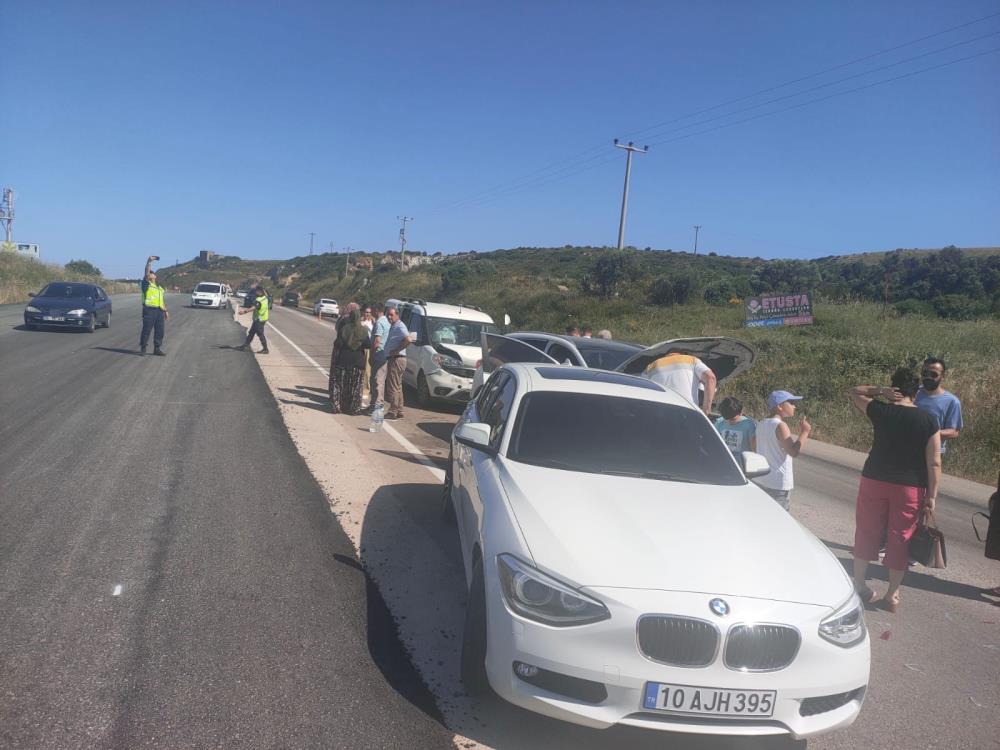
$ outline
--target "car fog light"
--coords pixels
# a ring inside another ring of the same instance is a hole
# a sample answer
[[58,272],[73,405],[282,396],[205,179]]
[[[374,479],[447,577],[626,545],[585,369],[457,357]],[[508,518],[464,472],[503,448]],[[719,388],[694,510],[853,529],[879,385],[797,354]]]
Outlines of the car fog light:
[[537,676],[539,672],[539,668],[533,665],[520,662],[515,662],[515,672],[519,677],[526,678],[531,678]]

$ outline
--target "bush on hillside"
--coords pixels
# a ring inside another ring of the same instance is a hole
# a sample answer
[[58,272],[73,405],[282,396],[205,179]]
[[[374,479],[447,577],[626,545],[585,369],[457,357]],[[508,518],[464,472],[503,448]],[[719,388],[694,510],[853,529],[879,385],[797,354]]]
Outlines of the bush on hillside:
[[735,291],[731,283],[727,278],[709,283],[706,287],[703,295],[705,302],[712,305],[721,306],[728,305],[730,299],[735,295]]
[[955,320],[969,320],[986,314],[989,309],[985,301],[974,299],[962,294],[949,294],[936,297],[931,301],[934,309],[940,317]]
[[626,285],[635,281],[640,276],[640,271],[638,261],[633,253],[615,250],[604,253],[593,265],[588,276],[583,280],[584,290],[593,293],[603,298],[608,298],[621,293]]
[[927,301],[909,298],[895,303],[894,308],[898,314],[902,316],[911,315],[920,315],[930,317],[936,316],[936,312],[933,306]]
[[102,277],[101,271],[96,266],[85,260],[71,260],[70,262],[66,263],[65,268],[70,271],[84,275]]

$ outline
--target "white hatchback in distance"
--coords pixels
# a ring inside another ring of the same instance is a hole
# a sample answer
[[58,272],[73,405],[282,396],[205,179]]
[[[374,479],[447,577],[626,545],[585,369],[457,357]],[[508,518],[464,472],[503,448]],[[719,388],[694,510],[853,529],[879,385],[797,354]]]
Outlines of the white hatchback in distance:
[[340,314],[338,302],[334,299],[328,298],[320,298],[314,305],[314,315],[321,317],[325,315],[333,316],[337,316]]
[[702,734],[813,736],[850,725],[859,715],[869,678],[870,646],[861,603],[843,567],[826,547],[747,478],[767,472],[764,457],[746,451],[739,466],[708,419],[690,401],[643,378],[594,369],[515,363],[497,369],[455,427],[447,489],[458,528],[469,591],[462,650],[462,680],[471,694],[492,689],[507,701],[545,715],[598,729],[617,724]]
[[195,288],[192,293],[191,302],[191,307],[206,307],[210,309],[224,309],[228,308],[229,296],[225,285],[220,283],[212,282],[201,282]]

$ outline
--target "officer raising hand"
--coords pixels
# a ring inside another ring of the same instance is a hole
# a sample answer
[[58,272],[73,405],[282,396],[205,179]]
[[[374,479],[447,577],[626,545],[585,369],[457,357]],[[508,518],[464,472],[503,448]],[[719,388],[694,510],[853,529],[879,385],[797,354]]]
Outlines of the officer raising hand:
[[258,353],[267,355],[269,352],[264,330],[269,317],[270,299],[265,289],[261,284],[255,287],[256,298],[249,304],[253,305],[244,307],[237,313],[241,315],[253,310],[253,321],[243,345],[235,348],[241,351],[247,351],[255,335],[259,337],[262,348]]
[[150,332],[153,331],[154,347],[153,355],[165,356],[165,352],[161,349],[164,336],[164,322],[170,318],[165,301],[165,289],[157,284],[157,274],[151,267],[154,260],[159,260],[158,256],[152,255],[147,260],[143,278],[141,282],[142,326],[140,338],[140,355],[145,356]]

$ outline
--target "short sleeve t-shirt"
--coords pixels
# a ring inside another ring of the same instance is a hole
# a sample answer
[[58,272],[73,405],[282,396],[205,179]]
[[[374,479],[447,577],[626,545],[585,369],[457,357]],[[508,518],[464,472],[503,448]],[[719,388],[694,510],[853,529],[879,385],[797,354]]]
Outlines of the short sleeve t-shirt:
[[730,424],[724,417],[718,418],[714,424],[729,449],[733,454],[738,455],[744,451],[750,450],[750,439],[756,436],[756,422],[744,416],[734,424]]
[[409,336],[409,332],[405,324],[401,320],[397,320],[391,325],[383,345],[384,354],[387,356],[406,356],[406,346],[395,354],[391,353],[402,344],[403,340]]
[[875,480],[912,487],[927,487],[927,470],[925,450],[928,439],[939,430],[936,417],[928,412],[918,408],[889,404],[874,400],[867,405],[866,413],[873,426],[874,432],[873,445],[862,471],[863,476]]
[[644,371],[643,376],[667,388],[679,393],[690,400],[694,405],[699,405],[699,385],[701,378],[710,368],[699,359],[691,355],[672,353],[654,360]]
[[[914,402],[917,407],[935,415],[940,429],[964,429],[960,400],[952,393],[944,389],[940,389],[940,395],[933,395],[922,389],[918,391]],[[944,439],[942,440],[941,453],[945,452],[946,448]]]

